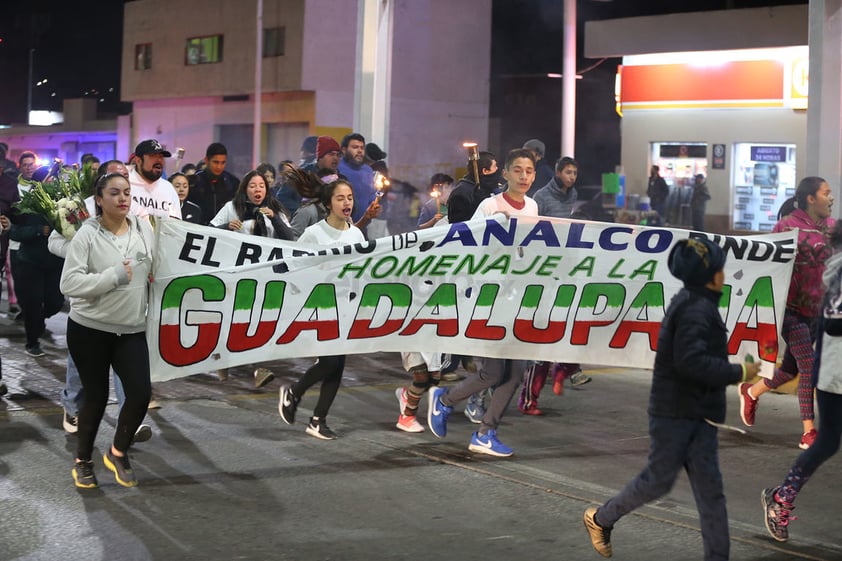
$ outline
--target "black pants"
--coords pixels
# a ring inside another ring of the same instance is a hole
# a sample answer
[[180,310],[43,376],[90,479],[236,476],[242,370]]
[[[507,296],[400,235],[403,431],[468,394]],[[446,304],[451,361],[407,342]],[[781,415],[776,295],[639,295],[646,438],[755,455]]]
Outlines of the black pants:
[[326,418],[340,386],[345,363],[345,355],[340,356],[327,356],[319,357],[316,363],[308,369],[305,373],[292,387],[292,393],[299,398],[312,386],[321,381],[320,394],[312,416],[322,419]]
[[50,267],[44,268],[17,258],[12,267],[16,295],[23,314],[26,334],[26,346],[30,347],[36,344],[45,327],[45,319],[54,315],[60,311],[64,303],[64,297],[60,290],[61,267]]
[[113,444],[118,451],[126,452],[130,446],[136,431],[145,416],[151,393],[149,353],[144,332],[120,335],[89,328],[68,319],[67,334],[67,343],[70,354],[77,367],[85,394],[85,398],[78,417],[78,432],[77,459],[90,461],[97,432],[107,404],[109,388],[109,369],[113,367],[124,388],[126,399],[120,410]]

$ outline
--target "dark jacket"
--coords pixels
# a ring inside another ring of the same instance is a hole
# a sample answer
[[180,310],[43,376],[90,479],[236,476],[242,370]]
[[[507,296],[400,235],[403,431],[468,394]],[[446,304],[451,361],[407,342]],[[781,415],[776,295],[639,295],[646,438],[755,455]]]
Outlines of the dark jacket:
[[48,239],[52,228],[45,235],[43,227],[49,225],[46,219],[39,215],[14,212],[11,218],[12,224],[9,234],[10,239],[21,242],[17,255],[19,260],[23,261],[42,269],[61,269],[65,260],[51,253],[48,249]]
[[728,333],[718,309],[721,294],[703,287],[685,286],[671,301],[659,333],[648,412],[652,416],[675,418],[706,419],[720,423],[724,421],[726,412],[726,386],[740,382],[742,378],[742,366],[728,362]]
[[481,176],[480,186],[478,187],[471,176],[467,175],[459,180],[451,193],[447,203],[449,223],[464,222],[470,220],[481,202],[497,192],[499,188],[496,174]]
[[196,179],[195,185],[190,188],[188,200],[200,206],[204,225],[208,223],[228,201],[232,200],[240,181],[232,174],[224,170],[220,176],[212,176],[208,170],[202,170],[195,175]]
[[540,159],[535,166],[535,178],[532,185],[528,191],[527,196],[534,198],[535,193],[543,187],[553,179],[555,175],[553,166],[548,163],[545,159]]
[[664,178],[660,176],[650,176],[647,191],[647,195],[650,199],[651,204],[657,205],[666,201],[670,193],[669,188]]

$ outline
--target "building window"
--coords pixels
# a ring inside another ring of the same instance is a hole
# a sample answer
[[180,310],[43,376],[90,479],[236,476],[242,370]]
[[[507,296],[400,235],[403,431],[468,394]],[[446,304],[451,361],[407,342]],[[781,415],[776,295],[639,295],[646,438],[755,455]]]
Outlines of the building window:
[[146,43],[144,44],[137,44],[135,48],[135,70],[145,70],[151,68],[152,52],[152,43]]
[[217,63],[223,61],[223,35],[214,35],[211,36],[188,38],[186,45],[186,56],[185,65],[191,65]]
[[263,58],[282,56],[285,54],[285,27],[276,27],[264,29],[263,42]]

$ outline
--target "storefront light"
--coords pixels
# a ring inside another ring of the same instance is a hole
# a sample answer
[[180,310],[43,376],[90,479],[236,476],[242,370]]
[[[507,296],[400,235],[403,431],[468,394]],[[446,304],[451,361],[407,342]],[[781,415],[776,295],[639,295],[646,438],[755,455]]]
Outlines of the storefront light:
[[641,66],[675,64],[682,64],[704,66],[713,66],[720,65],[735,61],[770,60],[789,61],[801,57],[809,56],[808,46],[801,46],[773,48],[752,49],[701,51],[644,54],[638,55],[630,55],[623,57],[623,64],[627,66]]

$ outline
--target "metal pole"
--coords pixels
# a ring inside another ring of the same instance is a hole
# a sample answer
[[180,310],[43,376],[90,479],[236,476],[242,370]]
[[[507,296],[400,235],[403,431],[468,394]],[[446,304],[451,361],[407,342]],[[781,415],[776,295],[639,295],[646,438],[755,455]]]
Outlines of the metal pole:
[[563,27],[564,35],[562,81],[562,89],[561,156],[567,156],[574,157],[575,151],[576,82],[576,0],[564,0],[564,20]]
[[256,35],[254,100],[253,129],[253,146],[252,169],[256,168],[260,162],[262,130],[262,69],[263,47],[263,0],[257,0]]
[[32,93],[34,78],[34,57],[35,49],[31,48],[29,53],[28,74],[27,101],[27,106],[26,123],[30,125],[30,117],[32,110]]

